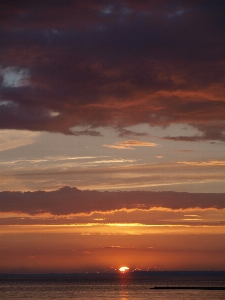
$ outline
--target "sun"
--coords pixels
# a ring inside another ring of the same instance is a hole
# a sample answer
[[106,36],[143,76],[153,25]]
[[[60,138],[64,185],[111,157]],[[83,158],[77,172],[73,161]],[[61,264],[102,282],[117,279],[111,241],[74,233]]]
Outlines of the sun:
[[123,273],[129,270],[129,268],[125,266],[123,266],[119,268],[119,271]]

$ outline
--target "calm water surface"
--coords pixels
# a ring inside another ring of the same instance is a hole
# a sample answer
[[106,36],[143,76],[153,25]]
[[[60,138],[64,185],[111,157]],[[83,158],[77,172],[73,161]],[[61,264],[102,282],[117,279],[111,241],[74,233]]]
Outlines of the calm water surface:
[[137,299],[141,300],[148,299],[156,299],[161,300],[168,299],[172,300],[185,299],[209,300],[218,299],[225,300],[225,290],[157,290],[151,289],[155,286],[202,287],[225,287],[225,274],[220,276],[210,275],[180,275],[169,274],[163,275],[163,271],[161,275],[145,274],[125,274],[115,275],[111,274],[87,275],[46,275],[42,276],[38,275],[15,276],[9,275],[0,275],[0,299],[33,299],[37,300],[46,299],[60,299],[64,300],[71,299],[79,299],[83,300],[98,299],[105,299],[132,300]]

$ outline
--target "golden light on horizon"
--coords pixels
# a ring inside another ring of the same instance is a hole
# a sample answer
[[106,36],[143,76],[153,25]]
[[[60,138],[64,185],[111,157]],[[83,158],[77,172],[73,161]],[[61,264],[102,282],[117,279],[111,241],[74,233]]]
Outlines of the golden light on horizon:
[[119,267],[119,271],[123,273],[129,270],[129,267],[124,266],[120,268]]

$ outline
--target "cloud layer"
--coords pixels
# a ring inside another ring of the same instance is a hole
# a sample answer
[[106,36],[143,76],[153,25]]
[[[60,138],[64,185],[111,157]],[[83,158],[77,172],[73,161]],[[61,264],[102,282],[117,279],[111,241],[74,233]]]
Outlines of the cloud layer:
[[[133,1],[122,0],[90,1],[86,2],[77,0],[55,1],[0,1],[1,39],[0,91],[1,95],[0,110],[0,129],[24,129],[38,131],[60,132],[67,134],[99,136],[98,127],[110,126],[117,129],[123,135],[130,135],[126,127],[143,123],[163,127],[173,124],[185,123],[194,126],[200,133],[196,136],[168,136],[167,139],[187,141],[212,140],[224,141],[225,124],[224,120],[225,110],[225,63],[224,52],[225,42],[224,37],[225,23],[224,13],[225,5],[224,1]],[[84,126],[85,130],[75,131],[75,126]]]
[[59,215],[78,214],[82,213],[87,214],[95,212],[105,212],[126,209],[136,209],[147,210],[151,208],[167,208],[172,210],[197,208],[202,209],[212,208],[217,209],[225,209],[225,194],[200,194],[168,192],[143,192],[139,191],[133,192],[113,192],[81,191],[75,188],[65,187],[58,190],[50,192],[39,191],[35,192],[1,192],[1,207],[0,211],[6,213],[6,212],[23,213],[34,215],[46,213],[49,213],[53,215]]

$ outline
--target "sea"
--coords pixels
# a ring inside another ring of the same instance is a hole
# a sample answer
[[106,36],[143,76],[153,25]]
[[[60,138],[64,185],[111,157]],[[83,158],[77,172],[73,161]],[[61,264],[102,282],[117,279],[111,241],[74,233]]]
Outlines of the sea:
[[166,299],[173,300],[183,299],[204,300],[225,299],[225,272],[159,272],[133,272],[121,274],[107,273],[69,274],[0,274],[0,299],[33,299],[37,300],[50,299],[63,299],[61,300],[74,299],[86,300],[95,299],[140,300],[153,299],[162,300]]

